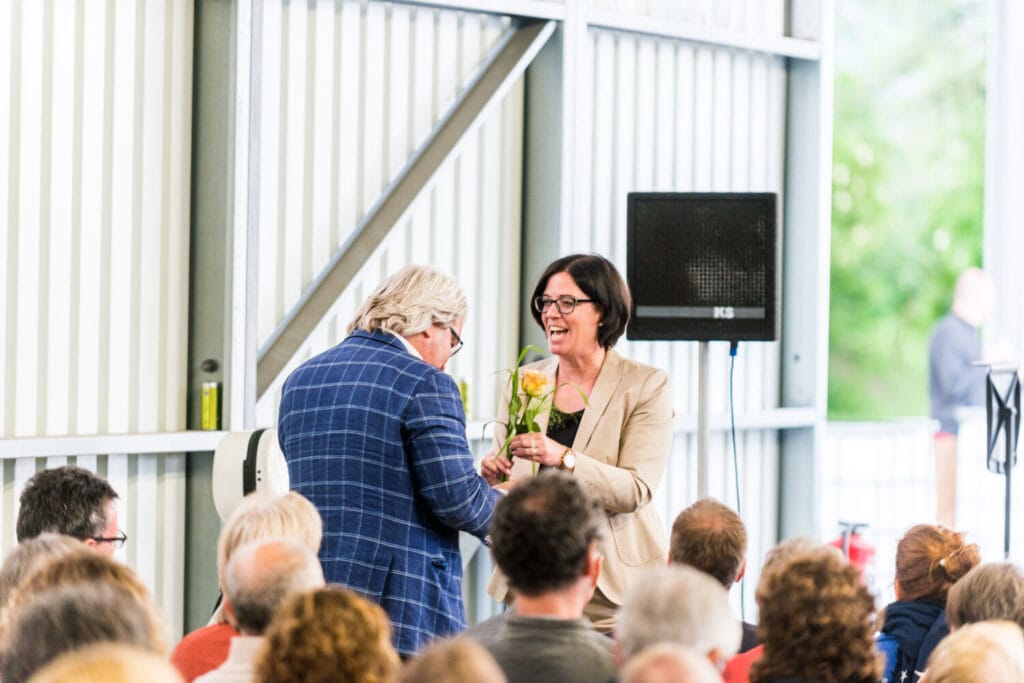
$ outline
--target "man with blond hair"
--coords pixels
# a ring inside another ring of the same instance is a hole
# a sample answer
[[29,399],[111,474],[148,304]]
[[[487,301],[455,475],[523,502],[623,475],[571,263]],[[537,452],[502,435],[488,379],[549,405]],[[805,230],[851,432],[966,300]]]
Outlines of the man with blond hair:
[[460,334],[468,308],[467,299],[452,278],[429,267],[409,266],[388,277],[367,299],[348,328],[349,336],[336,346],[303,363],[284,382],[277,433],[288,467],[292,488],[312,500],[324,519],[324,537],[320,555],[327,581],[348,587],[379,603],[392,620],[395,649],[408,657],[431,640],[465,629],[458,531],[485,537],[498,495],[476,471],[465,435],[465,417],[457,385],[444,370],[449,358],[463,346]]

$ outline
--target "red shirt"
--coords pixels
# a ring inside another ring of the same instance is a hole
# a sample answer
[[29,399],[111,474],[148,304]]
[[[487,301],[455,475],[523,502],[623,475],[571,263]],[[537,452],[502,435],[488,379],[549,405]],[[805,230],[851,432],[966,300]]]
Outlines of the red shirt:
[[749,683],[750,680],[749,675],[752,664],[762,656],[764,645],[758,645],[747,652],[740,653],[736,655],[728,661],[723,673],[723,683]]
[[191,683],[194,679],[218,667],[227,659],[231,639],[240,633],[229,624],[224,623],[202,627],[186,635],[173,650],[170,661],[187,683]]

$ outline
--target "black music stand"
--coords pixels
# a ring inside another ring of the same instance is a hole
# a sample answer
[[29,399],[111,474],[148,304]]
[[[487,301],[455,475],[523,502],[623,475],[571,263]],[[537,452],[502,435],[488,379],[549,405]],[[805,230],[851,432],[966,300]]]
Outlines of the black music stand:
[[[1017,365],[1013,364],[990,365],[986,383],[987,446],[987,468],[994,473],[1003,474],[1005,478],[1004,547],[1004,559],[1009,559],[1011,520],[1011,472],[1017,460],[1016,452],[1020,426],[1021,392]],[[999,449],[1000,442],[1004,448]]]

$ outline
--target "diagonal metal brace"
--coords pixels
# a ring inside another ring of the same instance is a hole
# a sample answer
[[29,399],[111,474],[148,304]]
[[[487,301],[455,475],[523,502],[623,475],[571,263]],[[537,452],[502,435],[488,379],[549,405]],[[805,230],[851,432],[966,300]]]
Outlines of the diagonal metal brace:
[[257,365],[257,398],[262,397],[317,327],[326,317],[337,300],[356,276],[363,265],[401,219],[458,145],[483,119],[491,105],[498,102],[521,76],[555,30],[555,21],[515,24],[502,36],[493,55],[477,77],[438,124],[397,178],[388,186],[351,236],[339,249],[323,271],[316,278],[259,351]]

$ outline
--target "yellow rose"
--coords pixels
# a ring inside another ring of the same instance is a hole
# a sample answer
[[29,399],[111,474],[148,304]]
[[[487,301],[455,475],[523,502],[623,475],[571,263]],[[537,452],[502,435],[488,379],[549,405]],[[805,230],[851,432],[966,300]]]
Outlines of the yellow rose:
[[532,369],[526,369],[521,372],[520,385],[522,389],[528,396],[535,397],[541,397],[547,389],[548,382],[548,378],[543,372]]

